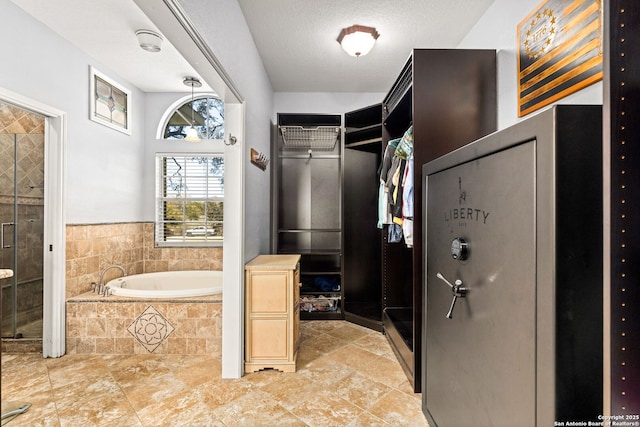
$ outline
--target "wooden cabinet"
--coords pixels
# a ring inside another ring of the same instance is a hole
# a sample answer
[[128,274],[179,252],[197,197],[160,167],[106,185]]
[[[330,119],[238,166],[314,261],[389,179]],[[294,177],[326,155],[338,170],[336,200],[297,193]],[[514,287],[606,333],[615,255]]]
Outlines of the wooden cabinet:
[[245,372],[253,372],[268,368],[275,369],[285,372],[296,372],[296,359],[299,342],[300,330],[299,322],[300,318],[299,298],[300,288],[300,255],[293,254],[289,255],[260,255],[245,265]]

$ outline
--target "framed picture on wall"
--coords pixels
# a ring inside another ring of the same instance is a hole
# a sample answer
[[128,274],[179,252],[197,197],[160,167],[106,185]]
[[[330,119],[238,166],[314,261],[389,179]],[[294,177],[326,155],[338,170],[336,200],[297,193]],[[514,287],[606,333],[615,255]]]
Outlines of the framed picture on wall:
[[602,0],[545,0],[520,23],[517,28],[518,44],[518,116],[522,117],[598,81],[603,79],[602,18]]
[[91,66],[90,71],[90,119],[101,124],[129,135],[131,134],[130,124],[131,122],[131,91]]

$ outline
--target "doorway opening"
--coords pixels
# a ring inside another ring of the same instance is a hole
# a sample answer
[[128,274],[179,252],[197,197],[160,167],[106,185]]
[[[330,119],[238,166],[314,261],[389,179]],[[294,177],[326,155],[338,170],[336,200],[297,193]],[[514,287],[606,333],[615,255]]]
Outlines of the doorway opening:
[[2,292],[2,316],[1,323],[3,347],[15,350],[42,351],[43,297],[44,198],[44,145],[45,117],[10,104],[0,101],[0,242],[0,268],[10,271],[9,277],[0,280]]
[[[4,88],[0,87],[0,106],[12,106],[17,114],[28,114],[17,121],[30,131],[24,131],[15,125],[3,135],[1,163],[3,161],[2,171],[9,169],[10,183],[3,183],[0,187],[2,194],[2,255],[0,268],[11,273],[11,280],[2,279],[2,351],[10,350],[5,346],[5,337],[9,344],[22,346],[11,350],[22,352],[42,352],[43,357],[61,357],[65,351],[64,303],[65,299],[65,245],[64,204],[63,200],[66,114],[59,110]],[[27,123],[34,120],[41,129],[37,130]],[[13,187],[18,187],[9,195],[3,194]],[[9,181],[6,176],[0,175],[2,180]],[[4,162],[8,162],[12,165],[5,167]]]

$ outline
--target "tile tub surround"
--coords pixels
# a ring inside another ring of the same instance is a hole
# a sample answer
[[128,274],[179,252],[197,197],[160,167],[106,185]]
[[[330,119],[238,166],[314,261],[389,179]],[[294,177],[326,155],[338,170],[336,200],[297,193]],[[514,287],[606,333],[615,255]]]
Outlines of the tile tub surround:
[[[108,266],[116,264],[124,267],[128,275],[154,272],[188,270],[222,270],[222,247],[196,248],[156,248],[154,242],[154,223],[128,223],[66,225],[66,298],[72,298],[91,290],[91,282],[98,282],[101,270]],[[105,279],[109,280],[119,276],[120,272],[114,269],[108,272]]]
[[215,357],[144,354],[136,355],[68,355],[58,359],[44,359],[37,355],[2,355],[2,400],[31,402],[32,407],[10,423],[17,426],[174,426],[333,426],[366,427],[385,426],[422,427],[428,425],[421,411],[421,396],[413,392],[385,337],[380,333],[343,321],[301,321],[302,334],[297,373],[262,371],[246,375],[239,379],[221,379],[221,360]]
[[172,354],[207,355],[221,358],[222,327],[222,294],[202,297],[166,299],[141,299],[113,296],[103,297],[90,292],[67,300],[66,304],[67,318],[67,333],[66,342],[67,354]]

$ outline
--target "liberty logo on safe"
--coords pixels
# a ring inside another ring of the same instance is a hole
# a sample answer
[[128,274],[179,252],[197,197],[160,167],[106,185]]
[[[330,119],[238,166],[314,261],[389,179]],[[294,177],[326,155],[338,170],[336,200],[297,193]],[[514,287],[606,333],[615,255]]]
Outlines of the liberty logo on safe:
[[[482,223],[486,225],[490,212],[481,209],[469,207],[457,207],[444,211],[444,221],[447,222],[451,221],[468,220]],[[463,189],[462,182],[462,178],[458,176],[458,182],[459,194],[458,201],[461,206],[466,204],[467,196],[467,192]],[[467,222],[460,222],[459,225],[464,226]]]

